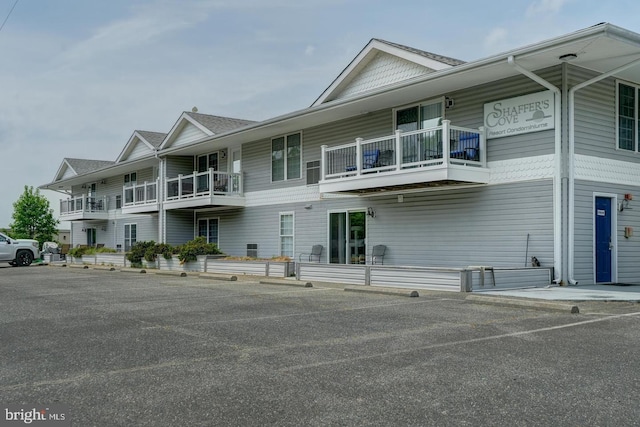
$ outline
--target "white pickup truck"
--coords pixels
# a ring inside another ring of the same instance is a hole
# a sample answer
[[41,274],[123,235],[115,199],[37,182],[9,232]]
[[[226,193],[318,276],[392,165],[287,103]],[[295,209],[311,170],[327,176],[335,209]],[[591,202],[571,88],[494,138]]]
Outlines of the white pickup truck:
[[0,262],[7,262],[14,266],[29,266],[35,258],[40,258],[39,244],[38,241],[29,239],[13,239],[2,233],[0,233]]

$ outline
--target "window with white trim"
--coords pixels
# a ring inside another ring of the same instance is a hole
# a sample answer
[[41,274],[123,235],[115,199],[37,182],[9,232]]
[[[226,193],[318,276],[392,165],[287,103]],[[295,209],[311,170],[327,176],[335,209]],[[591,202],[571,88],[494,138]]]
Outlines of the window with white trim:
[[622,150],[639,151],[638,140],[638,135],[640,132],[640,124],[638,108],[638,103],[640,86],[624,83],[618,83],[617,88],[617,148]]
[[286,212],[284,213],[280,213],[280,224],[279,228],[280,244],[280,256],[287,256],[293,259],[294,253],[294,212]]
[[124,175],[124,185],[128,187],[136,185],[137,179],[137,174],[136,172],[132,172]]
[[207,243],[213,243],[218,245],[219,239],[219,218],[210,218],[208,219],[198,219],[198,226],[197,235],[207,238]]
[[272,152],[271,161],[272,181],[281,181],[301,178],[301,174],[302,164],[301,160],[302,146],[302,136],[300,132],[275,138],[272,139]]
[[320,179],[320,169],[321,163],[319,159],[315,161],[310,161],[306,163],[306,184],[309,185],[318,184]]
[[124,236],[125,252],[128,252],[131,248],[137,241],[137,224],[124,224]]

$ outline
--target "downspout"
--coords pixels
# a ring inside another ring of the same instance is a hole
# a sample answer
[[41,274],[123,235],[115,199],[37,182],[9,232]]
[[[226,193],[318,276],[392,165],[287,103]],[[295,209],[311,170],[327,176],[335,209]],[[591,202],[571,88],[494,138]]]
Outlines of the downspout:
[[575,183],[575,93],[579,90],[616,74],[629,68],[640,64],[640,58],[636,60],[576,85],[569,90],[568,99],[568,124],[569,130],[568,152],[569,160],[568,187],[569,196],[568,219],[568,281],[570,285],[577,285],[578,283],[574,278],[574,259],[575,253],[574,249],[575,243],[575,199],[574,195]]
[[164,203],[164,159],[160,159],[159,155],[159,151],[160,150],[156,149],[154,155],[158,163],[157,193],[158,203],[158,238],[161,244],[166,242],[165,221]]
[[525,69],[516,63],[514,56],[509,56],[507,61],[511,65],[519,72],[542,86],[554,92],[554,107],[555,111],[554,116],[554,136],[555,140],[554,151],[553,197],[553,218],[554,240],[554,283],[558,284],[562,284],[562,208],[561,174],[562,168],[561,111],[561,91],[560,89],[529,70]]

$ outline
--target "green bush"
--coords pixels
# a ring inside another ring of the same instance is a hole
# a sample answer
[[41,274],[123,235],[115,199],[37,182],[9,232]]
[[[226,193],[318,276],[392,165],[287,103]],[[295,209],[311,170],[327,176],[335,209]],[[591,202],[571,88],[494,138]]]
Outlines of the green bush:
[[218,248],[216,244],[211,243],[207,243],[206,238],[201,236],[180,246],[177,248],[178,256],[181,264],[191,261],[196,261],[198,255],[213,255],[223,253]]
[[93,255],[97,253],[114,253],[118,252],[114,249],[105,247],[98,248],[85,246],[80,246],[82,247],[71,248],[68,253],[71,256],[75,258],[79,258],[85,255]]
[[[140,265],[144,257],[146,259],[147,250],[153,251],[156,245],[155,241],[139,241],[134,244],[126,255],[127,260],[128,260],[134,265]],[[155,260],[155,254],[154,257],[151,261]]]

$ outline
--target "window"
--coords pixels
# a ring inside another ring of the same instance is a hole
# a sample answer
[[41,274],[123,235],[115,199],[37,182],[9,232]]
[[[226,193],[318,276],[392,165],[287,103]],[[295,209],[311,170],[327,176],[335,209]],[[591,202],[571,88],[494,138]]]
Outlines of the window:
[[271,160],[272,166],[272,181],[280,181],[301,178],[301,133],[292,134],[272,139],[272,156]]
[[618,83],[617,105],[617,148],[625,150],[638,151],[638,134],[640,130],[640,123],[638,111],[638,92],[640,87],[627,84]]
[[115,197],[116,209],[121,209],[122,207],[122,195],[116,195]]
[[137,224],[124,224],[124,234],[125,252],[128,252],[131,248],[137,241]]
[[280,213],[280,256],[287,256],[293,258],[294,254],[294,213]]
[[219,239],[218,235],[219,227],[219,218],[214,218],[210,219],[198,219],[198,227],[197,234],[199,238],[201,236],[206,238],[208,243],[213,243],[218,245]]
[[320,179],[320,161],[319,160],[315,161],[311,161],[306,163],[306,180],[307,185],[318,184]]
[[137,173],[135,172],[127,174],[124,175],[124,182],[125,186],[130,187],[128,186],[133,186],[136,184],[137,180]]
[[443,114],[442,101],[437,101],[439,102],[418,105],[402,109],[396,110],[396,129],[405,132],[433,127],[436,121],[443,118]]
[[219,170],[219,152],[215,152],[208,155],[197,156],[197,172],[207,172],[211,167],[215,171]]

